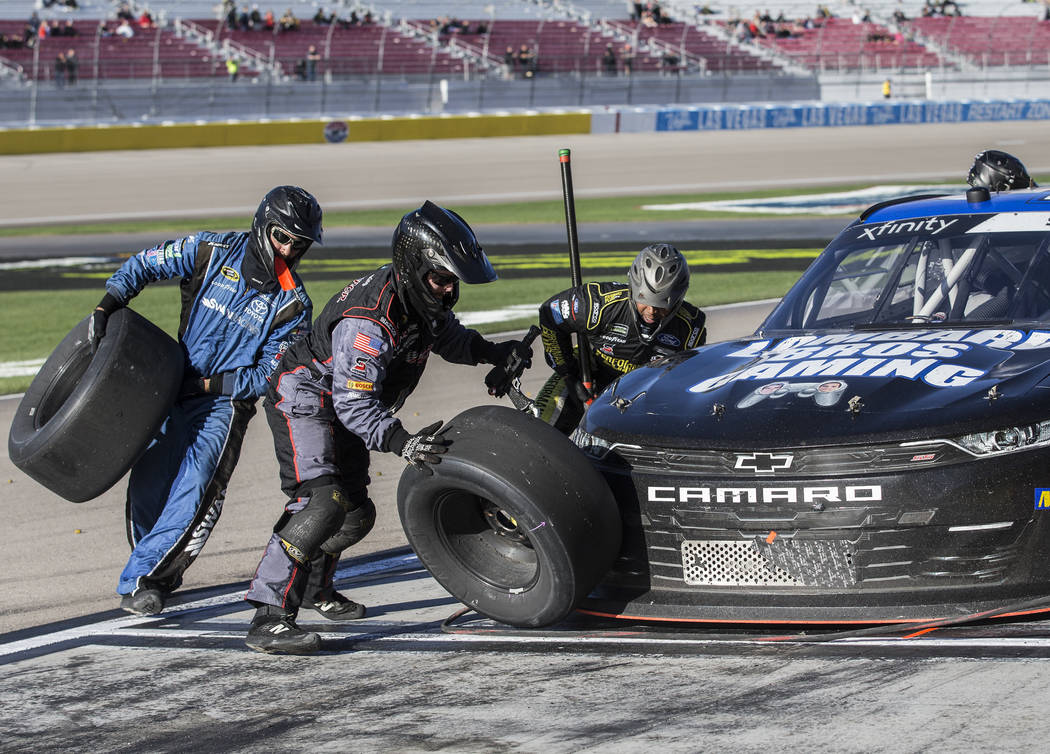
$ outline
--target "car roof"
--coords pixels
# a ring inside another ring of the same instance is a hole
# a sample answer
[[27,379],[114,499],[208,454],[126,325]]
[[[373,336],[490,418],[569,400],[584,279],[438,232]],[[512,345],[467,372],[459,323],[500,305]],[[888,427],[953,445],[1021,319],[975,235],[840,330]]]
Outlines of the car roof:
[[991,194],[987,201],[969,202],[964,194],[952,195],[887,202],[869,209],[863,216],[863,223],[875,223],[941,215],[1014,212],[1050,212],[1050,189],[1038,189],[995,193]]

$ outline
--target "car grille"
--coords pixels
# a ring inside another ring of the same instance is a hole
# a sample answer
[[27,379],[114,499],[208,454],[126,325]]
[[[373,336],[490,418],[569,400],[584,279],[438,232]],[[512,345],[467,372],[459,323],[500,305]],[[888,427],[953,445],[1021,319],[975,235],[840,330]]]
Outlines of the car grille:
[[738,476],[754,477],[773,472],[773,468],[766,470],[755,466],[765,461],[771,465],[789,463],[791,476],[806,477],[878,473],[925,468],[937,465],[973,461],[974,457],[951,444],[941,441],[924,444],[898,444],[881,446],[778,449],[775,453],[760,453],[701,449],[670,449],[615,445],[603,462],[612,465],[624,464],[637,472],[672,473],[677,472],[695,475],[727,477]]
[[779,537],[768,543],[758,539],[750,541],[688,540],[683,542],[681,547],[683,579],[686,584],[701,586],[802,586],[843,587],[855,585],[851,542],[844,540],[807,540],[797,541]]

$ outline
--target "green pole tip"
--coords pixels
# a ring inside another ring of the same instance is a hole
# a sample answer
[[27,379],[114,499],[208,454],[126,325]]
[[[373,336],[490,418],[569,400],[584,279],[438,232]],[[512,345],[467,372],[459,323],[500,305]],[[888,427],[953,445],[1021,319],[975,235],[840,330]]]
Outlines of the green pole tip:
[[569,156],[570,152],[570,149],[564,148],[559,150],[559,157],[568,156]]

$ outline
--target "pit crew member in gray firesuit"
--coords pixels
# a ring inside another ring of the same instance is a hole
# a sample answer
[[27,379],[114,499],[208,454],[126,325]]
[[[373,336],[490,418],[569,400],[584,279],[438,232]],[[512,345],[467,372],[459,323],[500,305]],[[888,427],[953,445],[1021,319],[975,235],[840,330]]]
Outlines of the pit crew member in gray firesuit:
[[[627,284],[612,282],[589,282],[577,288],[570,288],[548,299],[539,309],[539,319],[546,360],[555,371],[538,393],[535,406],[539,417],[567,434],[571,433],[582,418],[587,402],[620,376],[638,367],[678,351],[704,344],[706,340],[705,315],[701,310],[684,300],[689,286],[689,268],[684,256],[671,244],[659,243],[644,247],[629,268]],[[593,387],[589,392],[582,382],[578,354],[572,347],[571,333],[586,333],[591,354]]]
[[273,433],[283,489],[291,499],[276,526],[245,598],[257,607],[245,644],[262,652],[301,654],[316,652],[321,644],[319,635],[299,628],[295,621],[302,605],[335,620],[362,618],[366,609],[335,591],[331,581],[341,552],[363,538],[375,524],[375,506],[368,496],[369,450],[391,452],[424,469],[440,461],[450,442],[439,433],[440,421],[411,434],[394,415],[417,385],[432,351],[452,364],[504,363],[515,349],[524,356],[532,356],[518,341],[491,342],[461,325],[451,311],[459,296],[459,283],[488,283],[497,276],[471,228],[458,214],[429,202],[404,216],[392,236],[392,263],[348,285],[331,299],[315,321],[311,335],[289,348],[272,380],[264,406]]
[[159,613],[206,542],[221,513],[228,481],[238,460],[246,426],[255,412],[255,403],[288,345],[308,331],[313,307],[294,268],[311,244],[322,239],[322,210],[313,196],[297,186],[280,186],[269,191],[258,206],[249,232],[202,232],[146,249],[125,262],[106,283],[107,293],[89,318],[89,339],[95,347],[104,335],[109,314],[125,305],[151,281],[181,277],[182,310],[178,336],[185,355],[184,383],[161,429],[130,472],[126,509],[128,537],[133,549],[116,587],[124,610],[141,616]]
[[1032,188],[1037,188],[1037,184],[1031,178],[1022,162],[1012,155],[998,150],[986,150],[977,154],[967,177],[968,183],[974,187],[984,186],[995,192]]

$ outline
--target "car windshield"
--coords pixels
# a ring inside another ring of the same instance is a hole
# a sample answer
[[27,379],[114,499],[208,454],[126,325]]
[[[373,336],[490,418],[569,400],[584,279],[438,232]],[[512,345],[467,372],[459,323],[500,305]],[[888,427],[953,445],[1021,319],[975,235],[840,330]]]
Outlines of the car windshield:
[[851,327],[924,326],[1021,322],[1050,323],[1050,230],[1046,229],[1046,213],[1004,213],[995,215],[940,216],[853,226],[839,235],[796,284],[764,323],[761,331]]

